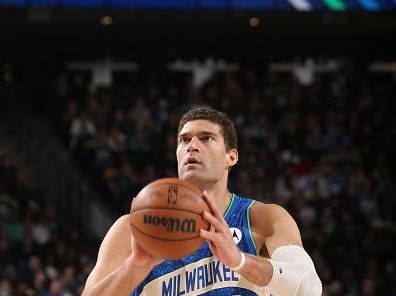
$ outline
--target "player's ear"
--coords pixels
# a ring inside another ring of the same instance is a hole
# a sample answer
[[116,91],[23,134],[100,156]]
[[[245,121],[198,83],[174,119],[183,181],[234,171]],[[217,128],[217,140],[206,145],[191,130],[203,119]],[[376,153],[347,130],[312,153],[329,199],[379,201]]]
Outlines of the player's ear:
[[227,167],[231,167],[235,165],[237,162],[239,158],[238,151],[235,149],[231,149],[227,152],[226,157],[226,161]]

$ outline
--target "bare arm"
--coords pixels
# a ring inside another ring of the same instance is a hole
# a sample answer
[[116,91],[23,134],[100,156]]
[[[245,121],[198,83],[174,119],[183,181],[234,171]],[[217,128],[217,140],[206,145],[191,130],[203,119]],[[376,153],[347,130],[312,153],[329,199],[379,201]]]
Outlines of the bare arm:
[[[322,292],[322,284],[317,274],[312,260],[303,248],[298,228],[292,217],[280,206],[257,203],[252,207],[250,215],[252,228],[255,237],[256,245],[261,246],[260,252],[262,256],[246,255],[240,252],[233,240],[226,222],[205,191],[203,196],[210,206],[212,213],[204,212],[203,217],[212,224],[215,230],[210,232],[201,229],[200,234],[209,241],[209,245],[214,255],[226,265],[232,268],[249,281],[262,288],[264,292],[276,295],[305,296],[319,296]],[[269,261],[266,257],[270,257]]]
[[[258,238],[259,243],[258,247],[261,255],[268,252],[268,254],[271,258],[274,251],[281,246],[293,245],[302,246],[302,243],[299,230],[293,218],[282,207],[272,204],[265,205],[257,202],[251,209],[250,215],[252,230]],[[273,268],[270,262],[265,258],[261,256],[246,255],[246,262],[243,268],[238,272],[246,278],[259,286],[266,286],[270,281],[273,274]]]
[[[270,256],[276,248],[280,246],[289,244],[301,246],[302,244],[298,228],[294,220],[282,207],[275,205],[267,205],[257,202],[252,206],[250,216],[252,229],[257,239],[259,249],[267,249]],[[203,216],[214,227],[216,231],[212,232],[201,230],[200,235],[210,242],[210,247],[214,255],[227,266],[232,267],[237,267],[241,260],[241,254],[238,248],[235,244],[230,234],[229,228],[221,213],[220,214],[212,199],[205,192],[204,197],[211,209],[212,214],[205,212]],[[265,286],[270,282],[273,272],[273,268],[270,262],[262,256],[246,255],[246,261],[243,267],[237,272],[251,282],[259,286]]]
[[146,253],[137,245],[133,239],[129,224],[129,215],[124,215],[115,222],[106,235],[100,247],[96,264],[88,278],[82,296],[90,296],[99,295],[103,296],[110,295],[129,295],[141,282],[149,273],[154,266],[160,262]]

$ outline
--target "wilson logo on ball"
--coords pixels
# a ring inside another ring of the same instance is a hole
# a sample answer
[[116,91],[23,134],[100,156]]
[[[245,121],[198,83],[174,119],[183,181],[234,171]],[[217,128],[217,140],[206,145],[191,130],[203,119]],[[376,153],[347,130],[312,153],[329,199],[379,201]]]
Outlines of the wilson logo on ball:
[[185,233],[195,233],[196,231],[196,221],[193,219],[183,219],[166,217],[156,216],[145,214],[144,217],[144,224],[149,224],[157,226],[161,226],[165,228],[169,232],[177,231]]

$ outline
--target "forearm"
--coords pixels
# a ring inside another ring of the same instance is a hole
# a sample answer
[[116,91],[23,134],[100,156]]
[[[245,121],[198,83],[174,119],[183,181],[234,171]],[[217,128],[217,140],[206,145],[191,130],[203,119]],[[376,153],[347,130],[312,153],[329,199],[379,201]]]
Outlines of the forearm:
[[273,272],[273,269],[271,264],[266,258],[259,256],[250,255],[245,253],[246,259],[244,266],[240,270],[236,271],[245,278],[251,282],[258,286],[264,286],[268,284],[271,280]]
[[322,291],[322,284],[316,272],[312,260],[302,247],[289,245],[280,247],[273,252],[271,260],[266,259],[258,256],[246,255],[246,262],[238,272],[247,279],[253,283],[264,288],[268,292],[277,295],[306,296],[320,296]]
[[90,287],[86,287],[86,288],[82,294],[82,296],[94,296],[101,295],[99,296],[114,295],[127,296],[138,286],[149,273],[151,269],[147,266],[139,266],[134,263],[129,257],[121,266],[106,276]]

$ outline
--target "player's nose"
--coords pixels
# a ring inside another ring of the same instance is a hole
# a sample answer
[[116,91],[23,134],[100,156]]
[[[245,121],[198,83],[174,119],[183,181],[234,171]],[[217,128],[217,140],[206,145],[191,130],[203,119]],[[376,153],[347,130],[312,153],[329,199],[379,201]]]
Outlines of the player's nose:
[[194,137],[193,137],[187,147],[187,152],[189,153],[195,151],[199,151],[198,138]]

